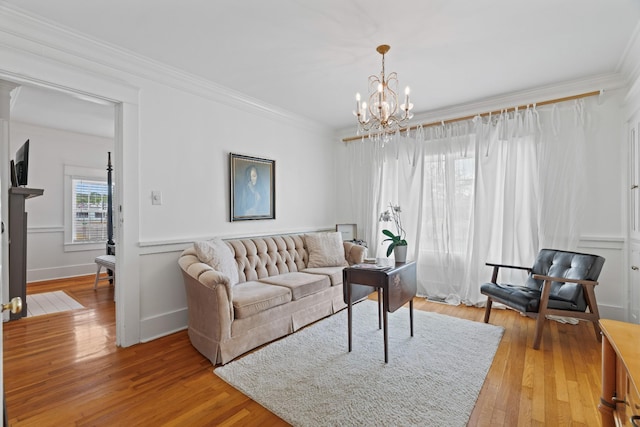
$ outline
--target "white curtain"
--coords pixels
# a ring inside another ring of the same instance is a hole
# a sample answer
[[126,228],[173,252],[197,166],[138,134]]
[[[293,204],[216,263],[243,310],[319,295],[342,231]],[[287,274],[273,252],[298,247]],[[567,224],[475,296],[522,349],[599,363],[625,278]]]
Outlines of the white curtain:
[[[369,243],[370,256],[385,257],[387,248],[380,231],[393,225],[378,222],[378,216],[390,203],[400,205],[409,245],[408,257],[418,263],[418,294],[458,304],[482,305],[485,299],[479,292],[480,285],[491,278],[491,270],[485,262],[530,266],[541,247],[575,250],[579,237],[580,214],[584,208],[585,190],[585,101],[580,100],[538,108],[533,107],[518,111],[444,125],[420,128],[409,136],[394,135],[388,142],[364,140],[351,143],[348,150],[351,163],[352,210],[359,216],[356,220]],[[522,273],[504,270],[500,280],[520,282]]]

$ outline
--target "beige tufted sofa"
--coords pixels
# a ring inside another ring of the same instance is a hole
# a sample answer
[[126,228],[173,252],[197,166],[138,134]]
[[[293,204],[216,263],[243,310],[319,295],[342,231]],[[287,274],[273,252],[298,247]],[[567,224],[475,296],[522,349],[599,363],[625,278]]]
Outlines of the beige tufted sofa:
[[[293,332],[306,325],[341,310],[346,306],[343,299],[342,270],[347,265],[363,262],[366,252],[365,247],[342,241],[338,233],[311,233],[218,241],[217,251],[226,253],[225,246],[230,249],[230,261],[237,269],[237,279],[232,268],[223,273],[224,266],[207,259],[212,255],[202,254],[202,242],[197,242],[182,252],[178,262],[183,274],[188,306],[188,332],[192,345],[214,364],[224,364],[252,349]],[[329,261],[318,257],[318,239],[329,242]],[[339,264],[328,266],[322,264]]]

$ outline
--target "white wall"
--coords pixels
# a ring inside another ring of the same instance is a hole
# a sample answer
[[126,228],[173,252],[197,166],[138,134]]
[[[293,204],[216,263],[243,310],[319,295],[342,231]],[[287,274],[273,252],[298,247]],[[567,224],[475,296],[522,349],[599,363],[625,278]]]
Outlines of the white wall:
[[28,215],[27,266],[27,281],[29,282],[95,273],[94,257],[105,252],[104,244],[99,249],[66,251],[64,247],[65,208],[64,203],[65,185],[64,172],[65,165],[95,169],[105,172],[101,175],[106,179],[107,152],[113,151],[113,140],[106,138],[41,127],[12,121],[10,129],[10,149],[13,156],[17,150],[28,138],[30,142],[28,187],[45,189],[43,196],[27,200],[25,204]]
[[[640,39],[639,35],[640,29],[636,29],[635,37],[631,39],[628,49],[628,53],[622,65],[629,76],[630,88],[624,100],[624,110],[625,128],[627,143],[627,149],[629,172],[625,187],[629,189],[628,194],[627,211],[629,215],[628,226],[629,230],[628,239],[628,246],[629,254],[625,268],[628,277],[629,289],[628,293],[629,309],[629,321],[640,324],[640,269],[640,235],[637,224],[639,219],[637,205],[632,207],[634,203],[633,196],[638,197],[638,189],[631,189],[633,185],[638,185],[638,169],[640,165],[640,154],[632,148],[637,142],[640,129]],[[636,168],[631,167],[632,163]],[[635,169],[635,173],[630,172]]]
[[626,213],[627,164],[625,123],[623,111],[624,90],[606,92],[595,106],[591,115],[587,141],[586,165],[588,178],[587,193],[587,208],[581,218],[581,237],[579,250],[600,255],[606,258],[596,291],[601,317],[628,321],[628,283],[625,268],[627,256],[626,237],[627,232]]
[[[333,145],[328,142],[326,134],[315,129],[299,128],[266,116],[258,111],[245,111],[165,86],[145,81],[136,81],[142,87],[140,101],[141,123],[140,153],[141,187],[140,210],[143,220],[140,225],[141,243],[146,244],[161,241],[185,240],[215,235],[233,236],[296,231],[335,226],[335,214],[330,202],[334,185]],[[229,152],[275,160],[276,188],[276,220],[229,222]],[[151,205],[151,194],[153,190],[162,191],[162,206]]]

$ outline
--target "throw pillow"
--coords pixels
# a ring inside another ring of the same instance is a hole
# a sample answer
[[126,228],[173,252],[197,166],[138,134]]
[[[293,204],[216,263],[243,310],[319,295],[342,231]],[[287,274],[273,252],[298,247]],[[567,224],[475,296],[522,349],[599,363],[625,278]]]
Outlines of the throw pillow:
[[343,266],[348,265],[345,256],[341,232],[326,232],[324,233],[314,233],[305,235],[306,245],[309,253],[308,268]]
[[197,255],[200,261],[207,264],[217,271],[227,276],[229,279],[232,286],[238,283],[239,279],[239,276],[236,263],[231,250],[224,241],[219,238],[215,238],[208,241],[199,241],[194,244]]

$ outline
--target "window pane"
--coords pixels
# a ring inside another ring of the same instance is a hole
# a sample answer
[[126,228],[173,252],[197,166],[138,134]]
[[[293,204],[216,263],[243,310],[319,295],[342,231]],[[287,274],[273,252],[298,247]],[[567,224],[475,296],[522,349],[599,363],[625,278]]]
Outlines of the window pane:
[[455,252],[464,253],[466,249],[469,236],[469,229],[472,204],[475,169],[475,162],[474,158],[459,158],[454,161],[455,165],[454,192],[453,213],[453,224],[452,231],[453,241],[452,245]]
[[107,242],[107,212],[108,206],[107,197],[108,189],[106,181],[81,179],[72,179],[72,230],[73,236],[72,240],[74,243],[97,242]]
[[423,240],[421,244],[424,251],[450,254],[463,253],[466,249],[469,233],[470,218],[472,207],[475,166],[474,157],[460,157],[444,154],[434,154],[426,156],[424,186],[425,192],[424,196],[426,213],[423,217],[423,231],[428,238]]

